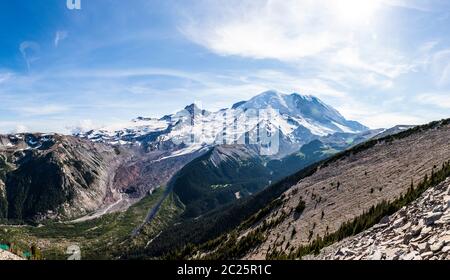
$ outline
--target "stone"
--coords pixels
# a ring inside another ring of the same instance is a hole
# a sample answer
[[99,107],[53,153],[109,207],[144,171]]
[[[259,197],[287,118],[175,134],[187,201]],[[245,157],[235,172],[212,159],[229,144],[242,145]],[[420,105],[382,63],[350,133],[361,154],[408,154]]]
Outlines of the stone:
[[422,230],[422,226],[418,225],[416,226],[414,226],[412,227],[410,232],[413,237],[414,237],[418,236],[421,232]]
[[346,254],[342,251],[346,248],[342,249],[340,249],[336,252],[335,256],[343,256]]
[[450,246],[446,246],[442,248],[441,252],[446,253],[450,252]]
[[411,240],[413,237],[414,236],[410,233],[406,233],[408,234],[405,234],[402,242],[405,244],[409,244]]
[[378,250],[377,249],[371,257],[371,260],[380,260],[382,259],[382,255],[381,251]]
[[394,260],[398,259],[399,256],[397,255],[395,250],[391,249],[386,249],[385,252],[385,259],[388,260]]
[[411,228],[412,224],[411,222],[408,222],[400,228],[402,231],[406,231],[406,230]]
[[444,236],[439,238],[439,241],[442,241],[444,244],[444,246],[450,244],[450,235],[446,235]]
[[363,257],[363,255],[361,254],[359,255],[355,257],[354,256],[354,260],[361,260]]
[[352,256],[356,254],[356,252],[352,250],[348,249],[345,251],[346,256]]
[[450,214],[445,214],[447,215],[444,215],[437,221],[434,223],[441,224],[450,224]]
[[409,253],[401,257],[403,258],[400,259],[405,260],[412,260],[416,257],[417,253],[418,252],[413,251]]
[[423,252],[420,256],[424,259],[427,259],[432,256],[433,256],[433,253],[429,251],[424,253]]
[[434,222],[438,220],[442,217],[443,213],[441,212],[437,212],[435,213],[428,213],[424,219],[424,224],[428,226],[434,224]]
[[380,220],[379,224],[380,224],[384,225],[389,223],[390,222],[390,218],[389,216],[385,216]]
[[404,218],[406,217],[402,217],[394,221],[393,226],[392,224],[393,228],[398,228],[403,225],[406,219]]
[[407,210],[406,212],[406,208],[405,206],[403,207],[397,212],[398,216],[402,217],[406,216]]
[[430,250],[433,252],[437,252],[441,250],[444,246],[444,242],[442,241],[437,241],[437,242],[431,245],[430,246]]
[[388,226],[389,224],[387,223],[385,224],[377,224],[372,227],[372,229],[375,229],[373,230],[384,228]]
[[421,243],[417,245],[417,247],[420,253],[422,253],[426,252],[429,248],[429,247],[428,243],[424,242],[426,243]]
[[430,232],[431,234],[432,228],[430,227],[424,227],[421,231],[420,237],[423,238],[429,236]]

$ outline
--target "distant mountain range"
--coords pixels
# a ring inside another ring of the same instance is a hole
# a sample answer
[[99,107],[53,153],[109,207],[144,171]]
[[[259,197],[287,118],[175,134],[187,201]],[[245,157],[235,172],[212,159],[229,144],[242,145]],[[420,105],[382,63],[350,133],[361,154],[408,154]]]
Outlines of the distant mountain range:
[[296,151],[303,145],[317,139],[337,133],[356,134],[370,130],[358,122],[347,120],[333,108],[315,97],[302,95],[295,93],[288,95],[273,91],[267,91],[247,101],[238,102],[228,109],[212,112],[198,108],[195,104],[190,105],[177,113],[165,116],[159,119],[139,117],[131,121],[127,126],[122,128],[112,127],[88,131],[75,130],[76,136],[98,142],[126,145],[142,145],[150,149],[175,149],[174,155],[179,155],[201,149],[205,147],[224,144],[256,144],[262,153],[273,156],[283,156]]
[[[347,120],[338,112],[315,97],[295,93],[287,95],[274,91],[269,91],[216,112],[205,111],[193,104],[178,112],[158,119],[139,117],[120,127],[112,126],[89,131],[75,130],[73,135],[26,133],[11,135],[0,135],[0,223],[27,224],[45,223],[38,228],[23,228],[20,232],[38,242],[42,236],[78,236],[74,224],[91,232],[85,240],[93,250],[87,253],[94,257],[103,254],[113,257],[154,256],[158,257],[189,242],[202,243],[235,227],[248,228],[244,220],[253,215],[265,215],[272,211],[273,201],[285,191],[286,199],[291,196],[298,200],[298,195],[286,191],[300,180],[298,171],[305,176],[311,175],[317,163],[335,157],[363,149],[370,143],[382,140],[385,146],[391,135],[411,131],[412,126],[397,126],[393,128],[372,130],[357,122]],[[317,197],[306,200],[306,196],[326,193],[328,187],[320,184],[320,188],[304,194],[307,212]],[[110,247],[111,238],[120,244],[132,240],[134,249],[117,246]],[[344,174],[347,167],[326,168],[326,164],[322,166],[331,173],[339,171]],[[340,178],[330,183],[337,184],[351,179],[335,174]],[[54,252],[58,244],[49,243],[47,250]],[[0,239],[9,238],[0,231]],[[280,227],[279,232],[292,229]],[[265,255],[257,251],[256,258]],[[345,221],[336,216],[336,220]]]

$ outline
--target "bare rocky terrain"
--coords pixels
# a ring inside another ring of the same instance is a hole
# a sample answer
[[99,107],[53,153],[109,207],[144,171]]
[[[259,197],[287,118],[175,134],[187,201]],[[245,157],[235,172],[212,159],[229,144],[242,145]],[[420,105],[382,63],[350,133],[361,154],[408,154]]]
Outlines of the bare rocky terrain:
[[302,259],[352,260],[450,260],[450,177],[445,182],[428,190],[417,200],[391,216],[387,216],[379,223],[370,229],[363,232],[353,237],[349,238],[325,248],[316,256],[307,256]]
[[17,260],[22,260],[24,259],[20,257],[7,251],[0,249],[0,261]]
[[111,191],[114,171],[127,156],[124,152],[109,146],[95,144],[75,137],[58,135],[28,134],[1,136],[0,155],[3,167],[0,180],[3,186],[3,206],[7,205],[6,217],[14,220],[29,219],[66,218],[75,217],[96,210],[103,204],[105,199]]
[[[421,130],[403,138],[380,141],[372,147],[360,151],[347,154],[320,166],[314,174],[301,180],[282,195],[283,202],[281,207],[272,210],[266,218],[267,223],[280,217],[282,221],[269,231],[262,245],[254,248],[246,255],[245,259],[264,259],[271,250],[289,252],[300,246],[308,244],[318,237],[337,231],[342,224],[359,216],[373,206],[383,201],[392,201],[407,191],[411,184],[422,180],[426,174],[431,174],[433,168],[437,168],[450,159],[450,126],[446,123]],[[305,201],[305,209],[301,215],[296,214],[294,210],[300,201]],[[245,236],[249,231],[242,231],[240,235]]]
[[193,154],[174,158],[161,159],[168,154],[163,151],[146,152],[141,149],[98,143],[72,136],[36,134],[0,135],[0,219],[21,220],[41,220],[50,218],[59,220],[76,219],[81,221],[98,217],[116,211],[123,211],[159,187],[165,185],[170,178],[184,165],[197,155]]

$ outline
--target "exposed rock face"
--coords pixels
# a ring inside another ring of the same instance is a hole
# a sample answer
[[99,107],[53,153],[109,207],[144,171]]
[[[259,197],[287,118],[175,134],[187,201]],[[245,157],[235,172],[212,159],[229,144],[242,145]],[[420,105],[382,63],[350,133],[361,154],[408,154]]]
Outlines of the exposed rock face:
[[0,249],[0,261],[11,260],[23,260],[22,258],[7,251]]
[[112,185],[113,175],[115,170],[126,156],[123,152],[119,157],[118,150],[103,144],[97,144],[70,136],[31,134],[22,134],[13,136],[2,136],[0,148],[0,217],[16,220],[22,220],[50,218],[66,218],[78,216],[96,210],[103,202]]
[[449,206],[450,198],[450,178],[443,183],[426,191],[419,199],[390,216],[388,222],[378,224],[372,228],[355,236],[344,240],[322,250],[320,254],[316,256],[308,256],[303,259],[328,259],[351,260],[359,259],[372,260],[450,260],[450,210]]
[[58,135],[30,134],[19,134],[17,135],[0,135],[0,221],[5,219],[19,221],[51,219],[65,220],[77,218],[77,221],[95,218],[107,213],[124,210],[157,188],[166,184],[173,175],[177,172],[187,163],[202,153],[200,152],[171,157],[170,151],[155,151],[147,152],[139,147],[131,147],[98,143],[77,137]]

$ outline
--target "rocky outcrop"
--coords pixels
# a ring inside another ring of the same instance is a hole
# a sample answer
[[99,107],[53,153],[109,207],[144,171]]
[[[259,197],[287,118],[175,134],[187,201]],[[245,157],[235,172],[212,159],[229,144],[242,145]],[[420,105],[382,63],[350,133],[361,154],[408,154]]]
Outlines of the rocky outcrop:
[[58,135],[26,134],[2,136],[0,143],[0,158],[2,162],[0,178],[0,215],[11,220],[37,220],[47,218],[66,218],[75,217],[95,210],[103,203],[105,198],[112,187],[112,182],[115,170],[126,156],[124,152],[120,153],[113,147],[84,140],[75,137]]
[[170,158],[170,151],[147,151],[140,147],[132,147],[99,143],[73,136],[34,134],[19,134],[17,135],[0,135],[0,220],[21,221],[52,219],[81,221],[96,218],[108,213],[125,210],[131,205],[153,192],[155,188],[166,185],[170,178],[186,164],[202,153],[192,153]]
[[370,229],[350,238],[344,240],[322,250],[318,256],[307,256],[302,259],[354,260],[450,260],[450,177],[445,182],[437,186],[426,191],[419,199],[392,215],[384,218],[381,222]]

